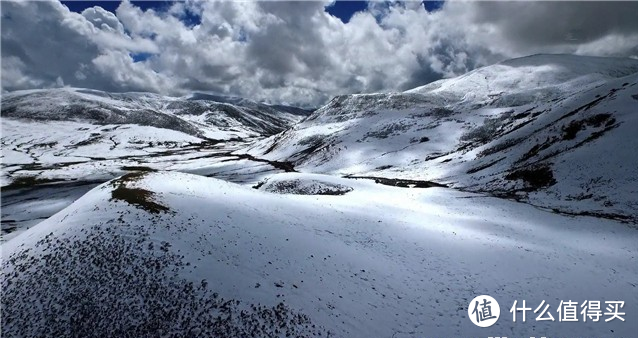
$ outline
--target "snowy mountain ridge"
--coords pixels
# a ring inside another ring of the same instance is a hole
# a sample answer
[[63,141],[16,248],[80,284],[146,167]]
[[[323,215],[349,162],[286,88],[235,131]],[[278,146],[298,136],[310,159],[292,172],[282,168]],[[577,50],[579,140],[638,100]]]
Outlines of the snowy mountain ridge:
[[19,91],[3,94],[1,105],[2,125],[3,165],[2,186],[24,179],[57,180],[72,177],[87,181],[96,177],[107,180],[118,175],[117,171],[120,167],[145,165],[149,162],[155,163],[164,162],[163,168],[176,163],[176,158],[183,154],[188,155],[180,159],[197,158],[217,144],[223,144],[228,147],[256,138],[262,138],[281,131],[303,118],[309,112],[295,107],[275,106],[259,103],[246,99],[199,94],[193,94],[178,98],[149,93],[110,93],[96,90],[73,88]]
[[345,95],[337,97],[289,130],[258,142],[246,151],[254,156],[289,162],[301,171],[343,175],[376,176],[433,181],[463,190],[488,193],[574,214],[597,214],[608,217],[635,220],[638,208],[634,198],[638,193],[638,157],[632,149],[638,148],[638,140],[633,136],[638,127],[635,108],[638,103],[638,60],[557,55],[534,55],[482,68],[456,78],[443,80],[402,93]]
[[[149,93],[110,93],[96,90],[76,88],[59,88],[55,89],[17,91],[2,95],[2,116],[6,118],[35,120],[40,121],[72,121],[103,125],[111,124],[115,125],[130,124],[176,130],[194,136],[218,139],[241,138],[267,135],[279,132],[298,120],[305,111],[293,107],[283,110],[264,104],[245,99],[201,94],[193,94],[182,97],[170,97]],[[290,111],[298,113],[291,115]]]
[[[452,79],[443,79],[405,92],[412,93],[430,94],[441,93],[454,93],[458,95],[471,94],[494,95],[500,92],[510,94],[514,92],[542,90],[544,88],[554,88],[559,90],[572,91],[576,85],[594,85],[599,82],[622,77],[638,72],[638,63],[635,59],[568,55],[538,54],[524,57],[506,60],[491,66],[479,68]],[[470,88],[472,93],[468,92]]]

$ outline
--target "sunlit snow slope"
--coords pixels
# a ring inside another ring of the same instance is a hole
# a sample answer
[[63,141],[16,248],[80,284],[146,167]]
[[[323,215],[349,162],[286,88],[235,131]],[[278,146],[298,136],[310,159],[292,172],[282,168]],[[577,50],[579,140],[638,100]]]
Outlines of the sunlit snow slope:
[[482,192],[515,199],[573,214],[588,214],[624,220],[638,220],[638,137],[638,60],[561,55],[536,55],[503,62],[476,70],[455,78],[442,80],[403,93],[352,95],[339,96],[287,131],[258,142],[245,151],[255,156],[289,162],[300,171],[346,175],[378,176],[433,181],[467,191]]
[[[165,337],[285,337],[289,336],[374,337],[441,337],[484,336],[608,336],[629,337],[636,333],[636,322],[631,320],[638,311],[637,231],[614,221],[585,217],[573,218],[542,211],[525,204],[442,188],[410,189],[382,186],[368,180],[351,180],[311,174],[279,174],[259,190],[196,175],[161,172],[131,174],[98,186],[63,211],[3,244],[2,317],[3,337]],[[536,306],[545,299],[554,315],[560,300],[625,300],[626,321],[565,323],[532,321],[514,323],[507,311],[516,299]],[[467,305],[474,296],[485,293],[494,296],[501,305],[501,318],[493,327],[478,330],[467,318]],[[271,193],[273,184],[287,183],[317,193],[331,187],[349,187],[344,195],[302,195]]]

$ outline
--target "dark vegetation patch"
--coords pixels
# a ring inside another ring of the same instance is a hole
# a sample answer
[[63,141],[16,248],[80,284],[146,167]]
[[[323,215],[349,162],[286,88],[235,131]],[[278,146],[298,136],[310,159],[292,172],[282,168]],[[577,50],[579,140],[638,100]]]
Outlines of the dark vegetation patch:
[[[533,110],[537,108],[536,106],[533,107],[528,109],[520,113],[512,115],[512,119],[516,120],[528,117],[533,114]],[[534,115],[536,116],[540,115],[539,113],[538,115]],[[542,111],[541,112],[542,114]]]
[[445,152],[447,153],[432,153],[427,156],[426,155],[425,161],[428,161],[436,159],[450,154],[450,152]]
[[554,185],[556,181],[553,176],[553,172],[548,165],[539,166],[528,168],[519,169],[511,172],[505,176],[505,179],[510,180],[521,180],[525,182],[528,186],[530,191],[536,190]]
[[31,147],[38,148],[51,148],[58,144],[58,142],[57,141],[53,141],[51,142],[43,143],[39,143],[33,144],[33,146]]
[[50,170],[59,169],[79,164],[85,163],[88,161],[72,161],[70,162],[64,162],[54,163],[46,165],[41,163],[36,163],[38,162],[23,164],[18,164],[20,167],[20,169],[12,171],[13,172],[22,170],[31,171],[42,170],[42,171],[46,170]]
[[561,134],[558,136],[549,136],[541,143],[535,145],[520,158],[515,162],[521,163],[537,155],[542,151],[558,143],[562,140],[573,140],[579,132],[588,128],[603,128],[592,132],[591,134],[583,140],[574,145],[566,147],[563,149],[557,150],[545,155],[536,162],[542,161],[569,150],[577,148],[600,137],[610,130],[620,126],[610,113],[602,113],[578,120],[573,120],[568,125],[561,127]]
[[505,159],[505,157],[502,157],[494,161],[489,162],[485,164],[477,166],[468,170],[467,173],[468,174],[472,174],[483,170],[488,168]]
[[483,150],[479,153],[478,152],[477,157],[482,157],[497,153],[509,148],[520,143],[525,140],[522,138],[517,138],[515,139],[508,139],[504,141],[502,141],[494,145]]
[[314,146],[318,144],[323,144],[323,140],[329,135],[324,135],[319,134],[315,135],[311,135],[299,140],[296,145],[305,146]]
[[273,140],[271,144],[267,150],[262,154],[265,155],[271,152],[277,147],[278,147],[281,141],[287,137],[287,135],[286,137],[287,132],[283,132],[283,133],[277,135],[273,137]]
[[[497,117],[485,119],[484,124],[468,132],[461,137],[461,141],[465,142],[456,151],[460,151],[472,148],[487,143],[498,138],[502,138],[518,130],[535,121],[533,118],[543,114],[546,110],[531,112],[537,107],[533,107],[515,115],[513,111],[508,111],[503,113]],[[492,147],[486,149],[477,155],[478,157],[485,156],[504,150],[512,146],[517,144],[523,140],[522,138],[509,139]],[[530,116],[531,114],[531,118],[524,120]]]
[[12,233],[13,232],[17,229],[16,220],[10,219],[6,219],[1,221],[1,231],[3,235]]
[[347,175],[343,178],[356,179],[367,179],[374,180],[378,184],[386,185],[391,186],[409,188],[420,188],[443,187],[447,187],[446,185],[430,181],[416,180],[407,179],[391,178],[378,177],[370,176],[361,176]]
[[[541,209],[550,211],[554,213],[570,216],[587,216],[606,219],[614,220],[629,224],[630,227],[638,230],[638,216],[634,215],[628,215],[598,211],[578,211],[578,212],[556,208],[549,208],[537,205],[526,199],[526,194],[520,194],[521,190],[505,190],[497,189],[491,190],[479,189],[457,188],[457,190],[474,193],[479,193],[498,198],[506,199],[531,205]],[[583,195],[581,199],[586,199],[588,195]],[[530,189],[525,189],[524,191],[530,191]],[[567,200],[572,200],[568,198]]]
[[111,200],[121,200],[137,207],[151,213],[155,213],[166,212],[170,210],[169,208],[153,201],[154,192],[141,188],[129,187],[128,184],[140,180],[145,174],[145,172],[138,171],[138,172],[131,173],[124,175],[119,178],[112,181],[113,188]]
[[614,118],[612,118],[612,115],[608,113],[603,113],[605,114],[598,114],[590,117],[584,120],[584,123],[589,126],[596,127],[600,127],[604,124],[606,126],[608,126],[616,122]]
[[[298,160],[310,157],[312,155],[322,150],[329,148],[330,145],[328,135],[314,135],[305,138],[297,142],[297,144],[306,147],[294,154],[289,158]],[[357,142],[361,142],[361,140],[357,140]]]
[[563,134],[562,139],[565,140],[571,140],[575,138],[578,132],[582,129],[583,125],[582,126],[582,121],[572,121],[569,125],[565,126],[562,128]]
[[74,144],[73,146],[77,147],[82,146],[91,145],[89,144],[94,144],[101,140],[101,137],[99,136],[92,136],[87,139],[80,141]]
[[587,126],[598,128],[604,124],[605,126],[609,126],[614,124],[616,120],[608,112],[603,114],[598,114],[584,119],[571,121],[567,126],[563,126],[562,130],[563,132],[562,140],[571,140],[575,138],[578,132],[582,130]]
[[266,186],[262,187],[263,190],[275,193],[285,194],[308,195],[344,195],[353,190],[353,188],[345,185],[332,183],[309,179],[290,179],[292,180],[278,181],[266,184]]
[[152,172],[156,172],[157,170],[153,168],[146,166],[122,166],[121,169],[127,171],[135,171]]
[[557,214],[561,214],[571,216],[586,216],[607,219],[614,220],[625,223],[634,223],[632,227],[638,229],[636,225],[638,221],[638,217],[634,216],[614,213],[609,213],[597,211],[586,211],[574,212],[562,210],[555,208],[551,208],[552,212]]
[[392,166],[394,165],[381,165],[383,166],[379,166],[374,169],[376,170],[386,170],[394,167]]
[[551,123],[552,124],[567,118],[576,114],[582,111],[586,111],[592,108],[597,105],[604,100],[608,98],[610,98],[615,95],[615,93],[620,89],[611,89],[609,93],[603,96],[599,97],[594,100],[590,101],[590,102],[579,107],[562,116],[556,120]]
[[412,138],[411,137],[410,143],[422,143],[430,141],[430,138],[426,136],[422,136],[424,137],[416,138],[418,137]]
[[369,138],[384,139],[389,138],[387,137],[398,135],[404,132],[412,127],[412,123],[407,123],[403,121],[392,123],[385,125],[381,127],[376,130],[370,131],[365,134],[361,140],[364,141]]
[[572,195],[570,194],[565,197],[565,200],[572,201],[579,201],[593,198],[594,196],[594,194],[590,193],[587,194],[583,193],[578,193],[580,194]]
[[431,108],[429,107],[421,111],[409,115],[410,118],[416,118],[418,119],[428,117],[434,117],[438,119],[442,119],[447,118],[455,114],[453,110],[441,107],[437,107]]
[[2,187],[2,190],[10,190],[15,189],[28,188],[43,184],[65,181],[64,179],[54,179],[40,178],[33,176],[17,176],[9,185]]
[[504,114],[500,116],[495,118],[486,118],[483,124],[467,132],[461,136],[460,140],[473,143],[473,142],[477,142],[482,144],[487,142],[494,138],[498,130],[505,122],[510,115]]
[[[569,140],[575,138],[577,133],[580,131],[583,125],[596,125],[598,121],[605,120],[606,126],[604,130],[595,132],[584,141],[574,146],[563,149],[562,152],[575,148],[581,145],[585,142],[591,141],[601,136],[605,132],[618,126],[613,118],[604,117],[609,114],[599,114],[577,122],[573,121],[569,124],[562,127],[562,135],[560,138],[556,136],[548,137],[544,142],[535,145],[516,162],[521,163],[539,154],[539,152],[550,147],[555,143],[561,140]],[[538,133],[549,128],[553,128],[557,125],[559,121],[563,120],[582,112],[587,111],[597,105],[604,100],[609,98],[613,98],[616,92],[623,88],[617,89],[613,88],[605,96],[596,95],[595,99],[585,104],[578,107],[555,120],[533,131],[530,135]],[[551,154],[544,156],[541,160],[549,158],[561,153],[559,150]],[[534,117],[544,112],[543,111],[531,115]],[[532,122],[530,120],[524,123]]]
[[[137,337],[141,338],[162,337],[184,338],[201,337],[330,337],[331,333],[324,328],[313,323],[310,317],[292,309],[282,302],[275,304],[248,303],[232,298],[225,298],[215,291],[217,286],[214,280],[195,280],[182,277],[193,267],[169,242],[154,240],[145,226],[139,222],[126,222],[121,218],[85,227],[81,230],[86,236],[60,236],[52,233],[39,240],[34,247],[14,252],[1,262],[5,273],[0,283],[2,336],[7,338],[56,337]],[[209,261],[218,259],[209,252]],[[119,232],[123,227],[128,231],[124,234]]]
[[256,184],[251,187],[254,189],[260,189],[266,182],[267,184],[267,180],[262,180],[264,181],[260,181],[256,183]]
[[524,112],[523,112],[516,114],[512,116],[512,119],[516,119],[514,120],[525,118],[530,116],[531,114],[531,112],[526,111]]
[[534,145],[531,149],[526,152],[517,162],[523,162],[535,156],[541,151],[548,148],[554,143],[555,143],[557,139],[554,135],[554,137],[547,137],[547,138],[544,143]]
[[585,143],[590,142],[596,139],[601,137],[605,133],[610,130],[618,126],[616,125],[611,125],[613,126],[609,126],[601,130],[594,132],[584,140],[577,145],[579,146]]
[[[257,158],[249,154],[226,154],[229,156],[234,156],[240,159],[246,159],[257,162],[266,163],[278,169],[282,170],[286,172],[297,172],[294,167],[294,166],[291,162],[277,161],[273,161],[265,159]],[[236,159],[230,159],[222,161],[223,162],[229,161],[233,161]]]

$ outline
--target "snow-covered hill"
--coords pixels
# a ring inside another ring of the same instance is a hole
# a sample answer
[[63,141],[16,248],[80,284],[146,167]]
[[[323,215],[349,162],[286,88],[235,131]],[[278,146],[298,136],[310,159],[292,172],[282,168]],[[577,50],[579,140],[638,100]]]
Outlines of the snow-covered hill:
[[[632,315],[638,312],[636,256],[638,252],[638,233],[618,222],[587,217],[573,218],[542,211],[525,204],[442,188],[407,189],[378,185],[368,180],[352,180],[327,176],[291,173],[275,175],[260,191],[214,179],[173,172],[132,173],[96,187],[61,212],[3,244],[1,314],[3,337],[288,337],[368,337],[479,336],[576,336],[632,336],[637,331]],[[514,323],[508,310],[516,299],[534,308],[544,300],[555,318],[560,300],[625,301],[626,321],[566,323],[528,320]],[[468,302],[478,294],[491,294],[501,305],[501,319],[489,329],[479,329],[467,319]],[[347,187],[342,195],[297,195],[310,187]],[[289,190],[270,193],[275,185],[288,186]]]
[[85,89],[64,88],[60,89],[21,91],[2,94],[2,129],[3,165],[2,186],[17,185],[26,180],[58,180],[72,178],[86,180],[101,178],[109,179],[117,175],[122,167],[146,166],[163,169],[178,162],[200,158],[221,143],[230,148],[230,144],[268,136],[281,131],[303,118],[304,110],[292,107],[277,107],[237,98],[195,94],[179,98],[166,97],[148,93],[109,93]]
[[[224,160],[248,160],[226,155],[252,139],[265,137],[281,131],[303,118],[309,111],[293,107],[268,105],[241,98],[217,96],[198,93],[176,98],[147,93],[110,93],[88,89],[62,88],[55,89],[20,91],[2,94],[1,110],[2,174],[0,180],[2,187],[2,241],[9,232],[20,231],[39,222],[63,208],[93,186],[128,172],[138,170],[178,170],[209,175],[225,171],[223,163],[212,164]],[[261,171],[272,169],[265,161],[251,165],[262,165]],[[234,174],[230,172],[220,175],[225,178]]]
[[442,80],[402,93],[349,95],[337,97],[291,129],[258,142],[244,151],[256,157],[288,162],[300,171],[346,175],[373,176],[432,181],[460,189],[511,198],[572,214],[589,214],[625,220],[638,220],[638,160],[636,131],[638,127],[638,60],[561,55],[534,55],[478,69],[460,77]]
[[25,119],[39,121],[66,121],[83,122],[96,125],[120,125],[129,124],[175,130],[194,136],[204,137],[221,140],[232,138],[242,138],[269,135],[282,131],[298,120],[305,111],[299,108],[289,107],[282,109],[246,99],[202,94],[194,94],[183,97],[169,97],[148,93],[109,93],[95,90],[74,88],[60,88],[56,89],[18,91],[2,95],[2,118]]

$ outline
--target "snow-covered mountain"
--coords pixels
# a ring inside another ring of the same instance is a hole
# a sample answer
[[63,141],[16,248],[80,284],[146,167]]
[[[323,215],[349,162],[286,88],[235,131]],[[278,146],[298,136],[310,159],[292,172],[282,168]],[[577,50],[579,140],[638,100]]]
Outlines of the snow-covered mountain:
[[2,95],[2,118],[25,119],[39,121],[68,121],[83,122],[98,125],[123,125],[127,124],[169,129],[195,136],[217,139],[241,138],[274,134],[283,130],[299,120],[299,116],[309,113],[305,110],[293,107],[280,108],[246,99],[202,94],[193,94],[183,97],[169,97],[148,93],[109,93],[95,90],[72,88],[60,88],[56,89],[16,91]]
[[36,224],[66,206],[93,186],[133,170],[179,170],[209,175],[223,170],[218,165],[209,170],[214,159],[239,159],[225,155],[256,138],[262,138],[281,131],[308,115],[308,111],[293,107],[268,105],[241,98],[218,96],[196,93],[182,97],[167,97],[149,93],[110,93],[88,89],[62,88],[3,93],[1,105],[2,125],[2,173],[0,181],[3,188],[2,219],[2,235]]
[[161,162],[181,154],[196,154],[210,148],[217,143],[233,141],[238,142],[268,136],[284,130],[310,113],[299,108],[267,105],[245,99],[199,94],[176,98],[147,93],[109,93],[87,89],[63,88],[59,89],[20,91],[2,95],[2,108],[3,182],[3,186],[27,177],[42,179],[67,179],[66,174],[76,175],[83,171],[88,176],[112,171],[122,166],[148,165],[148,162]]
[[[210,178],[173,172],[132,173],[98,186],[65,209],[3,245],[2,318],[3,337],[398,337],[501,336],[575,336],[633,336],[636,326],[630,316],[638,311],[636,256],[638,250],[637,231],[617,222],[588,217],[572,218],[539,210],[529,205],[442,188],[407,189],[378,185],[371,181],[292,173],[276,175],[258,190]],[[513,322],[508,309],[516,300],[534,307],[546,300],[555,319],[560,300],[590,300],[625,301],[626,321],[564,323],[534,321],[528,312],[528,322]],[[501,305],[501,319],[489,329],[478,329],[467,317],[469,301],[479,294],[493,295]],[[311,195],[336,188],[344,194]],[[275,185],[289,187],[273,194]]]
[[638,207],[635,197],[638,193],[638,139],[634,136],[638,128],[638,60],[561,55],[534,55],[478,69],[460,77],[442,80],[402,93],[351,95],[337,97],[293,128],[259,142],[246,151],[254,156],[291,163],[297,170],[344,175],[375,176],[432,181],[468,191],[482,192],[521,200],[567,213],[591,214],[620,219],[637,219]]
[[[538,55],[504,62],[401,93],[338,96],[306,118],[302,110],[204,94],[174,98],[142,93],[112,94],[81,89],[44,90],[2,94],[2,276],[0,290],[3,337],[454,337],[477,336],[633,336],[636,330],[638,263],[638,170],[638,114],[638,60],[555,55]],[[560,301],[588,301],[622,301],[626,320],[559,322]],[[470,299],[482,294],[492,295],[500,304],[501,318],[490,328],[478,328],[467,319]],[[512,321],[511,306],[524,300],[533,309],[545,301],[556,321]]]

